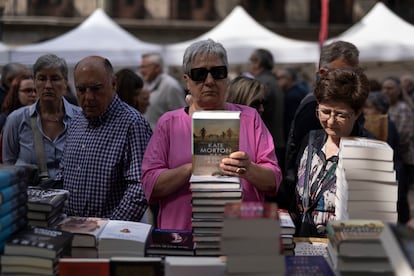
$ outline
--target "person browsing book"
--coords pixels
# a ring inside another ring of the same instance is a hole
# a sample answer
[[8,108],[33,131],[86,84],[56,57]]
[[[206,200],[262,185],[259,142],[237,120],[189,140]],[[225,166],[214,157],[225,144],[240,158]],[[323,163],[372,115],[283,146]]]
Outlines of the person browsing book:
[[68,85],[68,68],[65,60],[52,54],[47,54],[39,57],[33,65],[34,84],[38,99],[35,104],[25,106],[14,111],[9,114],[3,129],[2,154],[4,164],[21,165],[25,165],[30,164],[39,166],[42,178],[47,178],[54,179],[59,170],[59,165],[67,135],[67,131],[74,116],[80,112],[80,107],[71,104],[64,98]]
[[89,56],[78,62],[74,69],[74,79],[77,96],[83,111],[74,118],[67,139],[62,160],[62,167],[63,187],[69,191],[70,195],[65,210],[66,215],[87,217],[92,216],[117,220],[140,221],[148,206],[141,186],[141,163],[145,148],[152,133],[149,123],[138,111],[121,100],[116,93],[116,80],[110,60],[97,56]]
[[142,181],[145,194],[150,203],[159,202],[160,206],[158,221],[158,228],[192,230],[191,216],[192,214],[191,195],[189,180],[192,174],[192,153],[191,149],[192,125],[192,113],[201,110],[232,110],[241,112],[240,123],[240,134],[239,151],[233,152],[227,157],[221,160],[220,169],[223,174],[240,177],[243,191],[242,201],[264,201],[265,194],[276,194],[282,177],[280,168],[275,154],[273,140],[271,135],[261,119],[259,113],[251,107],[226,102],[228,81],[227,74],[228,61],[226,51],[222,45],[209,39],[196,42],[189,46],[184,53],[183,64],[184,80],[191,97],[188,107],[183,108],[165,113],[159,120],[145,152],[142,169],[143,175]]
[[329,69],[322,73],[316,84],[314,94],[317,101],[317,107],[315,112],[323,129],[311,131],[302,142],[296,167],[296,180],[295,203],[291,209],[291,213],[296,225],[297,235],[304,236],[326,236],[326,227],[327,221],[335,219],[336,176],[335,171],[338,161],[338,155],[341,138],[348,136],[357,136],[366,137],[368,132],[356,121],[361,114],[370,89],[367,77],[360,69]]

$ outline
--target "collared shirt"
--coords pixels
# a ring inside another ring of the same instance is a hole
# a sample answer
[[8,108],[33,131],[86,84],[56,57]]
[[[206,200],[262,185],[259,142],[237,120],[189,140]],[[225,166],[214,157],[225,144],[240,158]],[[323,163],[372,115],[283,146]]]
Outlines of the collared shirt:
[[31,117],[36,117],[37,124],[43,139],[44,148],[49,177],[53,179],[59,170],[59,163],[61,159],[65,142],[67,137],[67,131],[73,117],[82,110],[77,106],[71,104],[62,98],[63,102],[65,115],[63,119],[64,129],[60,135],[53,141],[45,135],[43,130],[39,110],[39,103],[38,101],[32,105],[23,107],[16,110],[9,114],[5,125],[3,129],[2,156],[4,164],[24,165],[29,164],[38,165],[35,147],[34,136],[31,123]]
[[106,112],[96,120],[90,121],[82,113],[75,117],[69,130],[62,161],[63,187],[69,190],[70,196],[65,211],[67,215],[104,217],[114,219],[139,221],[147,208],[147,203],[141,185],[141,168],[144,152],[152,133],[149,123],[140,113],[122,101],[115,95]]
[[[191,129],[191,117],[186,113],[184,108],[168,112],[161,117],[146,150],[143,162],[143,186],[146,197],[151,202],[156,202],[152,195],[152,191],[159,176],[163,171],[181,166],[192,162],[191,145],[192,130]],[[270,168],[273,172],[276,180],[274,193],[276,193],[282,177],[274,149],[273,139],[270,133],[266,127],[255,109],[245,106],[227,103],[227,110],[236,110],[241,111],[239,150],[247,152],[251,161],[262,166]],[[159,201],[160,207],[158,219],[158,227],[165,229],[179,229],[192,230],[191,220],[192,210],[190,184],[187,183],[174,193],[164,198]],[[241,180],[243,190],[242,201],[264,201],[265,194],[257,190],[255,186],[243,179]]]

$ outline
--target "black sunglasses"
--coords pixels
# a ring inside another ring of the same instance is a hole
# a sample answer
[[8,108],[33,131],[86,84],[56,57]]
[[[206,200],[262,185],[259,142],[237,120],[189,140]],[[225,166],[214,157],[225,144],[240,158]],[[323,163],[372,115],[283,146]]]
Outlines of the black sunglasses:
[[208,73],[210,73],[214,80],[215,79],[223,79],[227,78],[228,73],[227,68],[226,66],[216,66],[209,69],[208,69],[204,67],[198,68],[194,68],[190,70],[190,75],[189,73],[190,78],[194,81],[204,81],[207,77]]

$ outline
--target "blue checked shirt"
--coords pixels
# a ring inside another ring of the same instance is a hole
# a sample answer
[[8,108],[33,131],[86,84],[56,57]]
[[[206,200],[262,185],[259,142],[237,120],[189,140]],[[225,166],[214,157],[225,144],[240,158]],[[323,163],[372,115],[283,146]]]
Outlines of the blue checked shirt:
[[143,155],[152,132],[149,123],[140,113],[122,101],[116,95],[105,113],[96,120],[89,120],[81,113],[73,119],[65,145],[62,161],[62,175],[64,188],[70,191],[70,197],[65,209],[66,215],[105,217],[112,219],[140,221],[148,206],[141,185],[141,170]]

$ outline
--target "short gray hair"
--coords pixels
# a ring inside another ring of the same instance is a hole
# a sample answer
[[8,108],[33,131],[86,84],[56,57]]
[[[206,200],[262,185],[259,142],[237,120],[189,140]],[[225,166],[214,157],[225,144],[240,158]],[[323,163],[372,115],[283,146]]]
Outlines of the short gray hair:
[[66,62],[64,59],[57,56],[53,54],[46,54],[41,56],[36,60],[36,61],[33,66],[33,76],[36,77],[36,73],[41,70],[47,68],[47,69],[52,68],[59,68],[63,76],[67,81],[68,79],[68,67]]
[[185,51],[183,58],[183,71],[185,74],[189,74],[192,64],[197,57],[204,55],[213,55],[219,57],[223,61],[224,65],[228,67],[228,63],[227,54],[225,49],[221,43],[214,41],[211,39],[204,40],[198,41],[190,45]]

